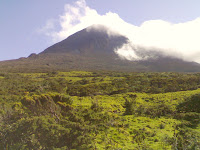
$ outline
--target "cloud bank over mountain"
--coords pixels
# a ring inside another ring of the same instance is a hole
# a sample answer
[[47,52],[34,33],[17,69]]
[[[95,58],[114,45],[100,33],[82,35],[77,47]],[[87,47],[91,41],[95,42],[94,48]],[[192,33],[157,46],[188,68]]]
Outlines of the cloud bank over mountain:
[[[111,12],[101,15],[95,10],[87,6],[85,0],[80,0],[72,4],[66,4],[64,13],[55,21],[55,19],[48,21],[45,27],[41,29],[42,32],[51,37],[54,42],[58,42],[79,31],[92,25],[96,24],[95,29],[102,30],[99,25],[103,25],[112,30],[106,30],[110,36],[114,36],[116,34],[121,34],[130,39],[130,43],[125,45],[116,51],[121,57],[131,60],[139,60],[148,58],[153,57],[155,52],[158,52],[162,54],[167,56],[181,58],[187,61],[195,61],[200,63],[200,45],[199,41],[200,37],[200,18],[190,21],[182,23],[174,24],[166,21],[160,20],[153,20],[145,21],[142,25],[138,26],[125,22],[118,14]],[[145,53],[149,55],[144,56]],[[58,25],[60,28],[56,28]]]

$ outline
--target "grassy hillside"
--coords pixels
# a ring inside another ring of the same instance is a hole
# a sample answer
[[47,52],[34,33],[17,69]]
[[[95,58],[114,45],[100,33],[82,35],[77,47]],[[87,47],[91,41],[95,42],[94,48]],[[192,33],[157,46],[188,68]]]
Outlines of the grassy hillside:
[[24,150],[31,149],[43,150],[94,149],[114,149],[118,150],[123,149],[153,150],[178,149],[187,149],[196,150],[200,149],[200,74],[172,73],[133,73],[111,72],[87,72],[85,71],[55,72],[45,73],[0,73],[0,149],[4,149],[13,150],[17,149]]

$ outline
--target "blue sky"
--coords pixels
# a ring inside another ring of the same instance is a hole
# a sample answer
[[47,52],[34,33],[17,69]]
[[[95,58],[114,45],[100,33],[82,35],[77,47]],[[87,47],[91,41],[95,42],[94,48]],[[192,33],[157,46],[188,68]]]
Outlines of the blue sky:
[[[51,36],[47,36],[44,32],[40,32],[46,25],[48,21],[55,22],[53,30],[58,31],[60,30],[58,19],[67,11],[64,8],[66,4],[74,5],[75,0],[57,0],[59,1],[51,0],[22,0],[18,1],[8,0],[0,0],[0,42],[1,40],[0,49],[1,54],[0,59],[1,60],[15,59],[21,57],[26,57],[32,53],[38,53],[42,51],[56,42]],[[146,21],[153,20],[163,20],[175,24],[182,23],[194,20],[200,17],[200,10],[199,8],[200,4],[200,0],[167,0],[165,1],[157,0],[93,0],[86,0],[86,5],[93,10],[96,10],[99,15],[104,15],[109,12],[110,12],[120,15],[118,16],[126,22],[136,26],[140,26],[142,24]]]

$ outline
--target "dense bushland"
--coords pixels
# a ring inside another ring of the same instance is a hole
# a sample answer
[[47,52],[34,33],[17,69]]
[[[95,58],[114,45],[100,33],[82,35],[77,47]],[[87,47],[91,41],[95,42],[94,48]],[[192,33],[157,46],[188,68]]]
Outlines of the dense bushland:
[[107,72],[81,72],[76,71],[72,72],[31,73],[22,73],[18,74],[4,73],[0,73],[0,149],[4,150],[13,150],[17,149],[24,150],[30,149],[45,150],[88,149],[192,149],[200,149],[200,94],[200,74],[160,73],[129,73]]

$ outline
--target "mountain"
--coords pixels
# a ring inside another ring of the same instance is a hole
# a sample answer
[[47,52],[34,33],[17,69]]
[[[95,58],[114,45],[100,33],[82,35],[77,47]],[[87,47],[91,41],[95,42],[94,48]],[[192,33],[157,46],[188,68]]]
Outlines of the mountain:
[[[121,59],[114,51],[118,49],[129,42],[128,38],[112,31],[104,26],[96,25],[82,30],[70,36],[64,40],[49,47],[42,52],[38,54],[32,54],[26,58],[21,58],[14,60],[4,61],[0,62],[0,71],[19,72],[36,72],[59,71],[81,70],[92,71],[96,70],[115,71],[157,71],[161,72],[162,71],[166,72],[170,71],[177,72],[200,72],[200,64],[192,62],[187,62],[180,59],[168,57],[163,56],[158,54],[159,57],[138,61],[130,61],[125,59]],[[145,55],[144,53],[141,55]]]
[[99,29],[98,30],[96,29],[92,26],[88,28],[82,30],[70,36],[66,39],[48,48],[41,53],[41,54],[50,53],[67,53],[84,55],[99,54],[107,54],[105,55],[115,54],[114,50],[118,48],[122,47],[122,45],[128,42],[128,38],[118,34],[113,35],[109,35],[108,31],[109,31],[106,27],[98,25],[94,26]]

